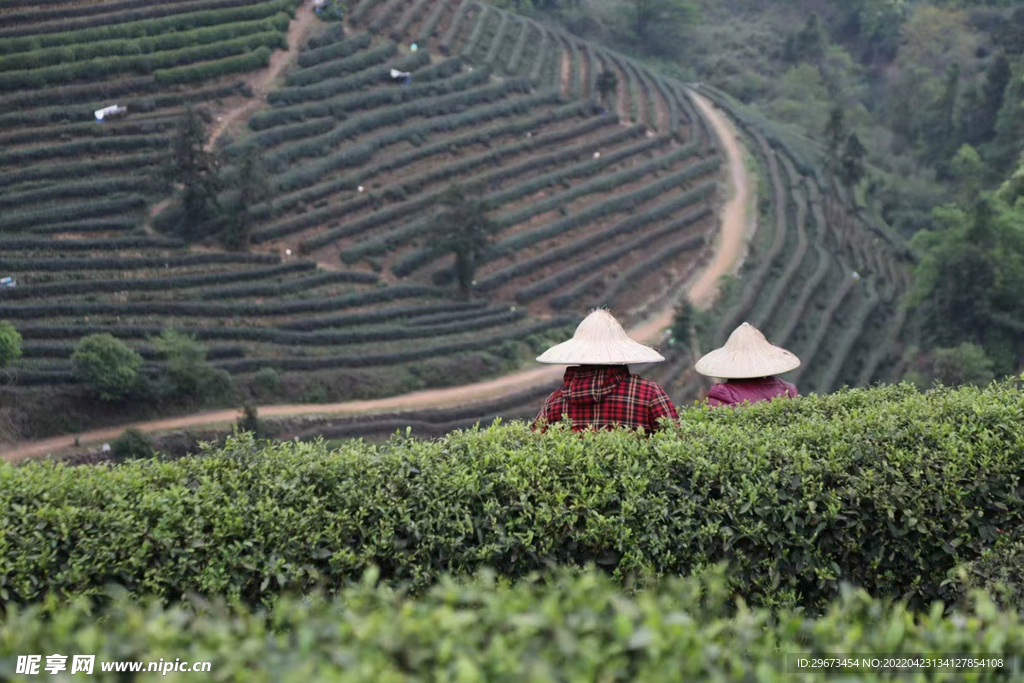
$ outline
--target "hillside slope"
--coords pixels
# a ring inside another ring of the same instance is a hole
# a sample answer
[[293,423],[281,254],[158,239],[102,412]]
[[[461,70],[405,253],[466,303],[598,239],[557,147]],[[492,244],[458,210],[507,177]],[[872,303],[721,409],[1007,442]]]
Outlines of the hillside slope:
[[[0,68],[7,148],[0,159],[4,273],[17,276],[19,287],[0,291],[0,319],[12,320],[24,339],[25,355],[11,375],[16,392],[31,396],[41,386],[79,416],[41,430],[72,430],[110,417],[102,410],[82,408],[88,394],[72,378],[69,357],[77,338],[107,331],[143,351],[150,376],[160,372],[160,358],[146,341],[169,326],[209,343],[211,364],[232,374],[243,393],[251,395],[253,374],[266,367],[299,380],[289,386],[326,400],[351,397],[355,374],[373,366],[431,383],[416,367],[426,359],[453,359],[433,374],[450,377],[467,353],[482,359],[466,366],[493,373],[513,358],[529,357],[545,331],[571,328],[588,307],[607,304],[629,323],[671,302],[707,259],[717,224],[718,144],[685,87],[619,55],[478,2],[364,2],[354,5],[344,31],[332,26],[312,39],[264,104],[245,103],[248,131],[218,127],[229,162],[248,143],[257,142],[271,174],[271,201],[249,207],[256,224],[249,253],[201,249],[145,231],[147,208],[168,196],[158,171],[182,104],[232,96],[239,89],[209,78],[242,62],[206,62],[141,76],[102,71],[95,56],[127,49],[115,39],[139,28],[61,34],[68,12],[124,11],[124,3],[51,3],[58,21],[8,5],[4,33],[13,33]],[[883,376],[895,299],[903,283],[885,244],[875,245],[857,223],[828,248],[812,234],[814,248],[801,247],[800,210],[780,211],[778,238],[763,258],[756,243],[750,264],[765,263],[753,289],[774,299],[758,305],[766,320],[777,304],[803,326],[791,332],[807,359],[804,382],[821,389]],[[481,189],[501,230],[479,270],[473,300],[459,300],[452,286],[451,256],[435,252],[426,234],[437,196],[451,182]],[[804,166],[789,173],[791,189],[777,182],[772,160],[788,154],[779,141],[767,144],[754,133],[780,207],[799,184],[829,199],[837,190]],[[681,399],[694,394],[688,358],[679,355],[658,371]],[[156,35],[190,20],[191,3],[162,8],[168,19],[140,19],[128,12],[116,16],[142,22]],[[241,45],[234,22],[187,32],[197,44]],[[135,95],[125,120],[96,123],[90,113],[117,94]],[[619,92],[608,108],[598,105],[597,78],[603,69],[618,75]],[[274,17],[277,37],[245,58],[268,63],[270,45],[280,47],[286,23]],[[145,70],[186,58],[157,51],[135,66]],[[868,283],[849,297],[846,270],[856,264]],[[796,282],[815,296],[791,302],[781,294]],[[185,73],[204,79],[196,89],[172,84]],[[387,74],[393,68],[412,73],[410,84],[394,83]],[[838,249],[827,270],[819,259],[824,248]],[[228,53],[236,47],[203,48],[188,54]],[[293,11],[295,2],[277,2],[264,10]],[[44,58],[55,66],[16,70]]]

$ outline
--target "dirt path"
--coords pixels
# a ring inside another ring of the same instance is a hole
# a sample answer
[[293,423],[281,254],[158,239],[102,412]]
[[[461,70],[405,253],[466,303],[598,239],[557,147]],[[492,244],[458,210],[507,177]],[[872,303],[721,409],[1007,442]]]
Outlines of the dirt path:
[[315,20],[315,16],[311,2],[306,2],[297,9],[295,17],[289,26],[287,37],[288,50],[276,50],[271,56],[268,67],[251,82],[253,97],[241,105],[221,114],[206,146],[207,151],[212,149],[215,143],[235,121],[243,120],[263,104],[268,91],[283,71],[297,60],[301,45],[311,29]]
[[560,73],[560,84],[562,96],[568,96],[570,83],[571,71],[571,56],[568,48],[563,45]]
[[725,115],[719,112],[705,97],[692,93],[697,106],[714,129],[725,150],[730,171],[731,188],[729,198],[723,208],[720,218],[721,226],[714,256],[708,267],[690,287],[689,296],[694,305],[699,308],[710,307],[718,290],[717,283],[721,276],[737,272],[745,255],[747,241],[752,234],[755,216],[747,217],[747,211],[753,195],[752,182],[747,174],[743,151],[732,126]]
[[[563,366],[544,366],[465,386],[421,391],[382,399],[313,405],[283,405],[261,406],[257,410],[262,418],[325,414],[338,415],[368,413],[406,409],[446,408],[495,399],[541,385],[555,383],[564,372]],[[738,269],[745,248],[748,225],[746,210],[751,197],[751,180],[747,175],[742,150],[726,118],[702,98],[696,97],[697,105],[712,124],[725,149],[734,190],[722,210],[720,235],[714,256],[705,270],[688,287],[689,297],[698,308],[708,306],[716,294],[719,277]],[[238,420],[242,411],[229,409],[95,430],[77,435],[82,445],[100,443],[117,437],[128,427],[150,432],[229,424]],[[30,457],[38,457],[74,446],[74,434],[22,443],[0,451],[7,461],[15,461]],[[643,324],[629,331],[634,338],[656,346],[663,342],[663,330],[672,323],[673,311],[671,305]]]

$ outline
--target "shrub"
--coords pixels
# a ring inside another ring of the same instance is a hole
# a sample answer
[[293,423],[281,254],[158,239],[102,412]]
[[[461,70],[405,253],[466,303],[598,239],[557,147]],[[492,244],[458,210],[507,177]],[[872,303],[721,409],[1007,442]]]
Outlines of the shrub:
[[1021,478],[1024,438],[1019,427],[1024,397],[1011,383],[985,388],[939,389],[922,396],[907,384],[772,402],[739,409],[692,408],[681,412],[678,425],[645,439],[626,431],[578,434],[557,426],[540,435],[521,423],[453,433],[438,442],[395,441],[380,447],[354,441],[329,454],[322,444],[287,443],[261,447],[243,437],[229,439],[224,448],[170,463],[131,463],[113,470],[70,470],[48,463],[0,467],[0,506],[16,511],[3,527],[0,584],[11,602],[32,601],[49,592],[98,594],[110,582],[123,583],[131,592],[176,597],[188,592],[225,593],[252,601],[271,601],[284,590],[306,591],[319,584],[337,589],[374,563],[386,582],[410,581],[420,589],[447,572],[466,575],[487,565],[511,580],[553,565],[597,564],[622,581],[643,585],[649,577],[685,574],[710,563],[728,562],[739,595],[753,603],[821,610],[847,580],[880,597],[904,597],[919,606],[949,595],[943,583],[954,566],[980,558],[1001,530],[1020,525],[1024,514]]
[[255,385],[263,392],[269,395],[273,395],[280,391],[281,387],[281,379],[279,373],[273,367],[266,367],[259,370],[254,377]]
[[[511,586],[483,571],[471,580],[449,579],[419,599],[375,584],[377,573],[370,570],[333,600],[315,596],[283,600],[270,613],[225,605],[222,599],[198,609],[146,601],[139,603],[121,594],[99,612],[85,601],[10,611],[0,624],[0,654],[11,664],[24,653],[89,652],[99,661],[155,660],[157,653],[187,662],[209,661],[219,681],[289,681],[306,679],[315,670],[315,680],[366,683],[381,681],[436,680],[506,683],[531,681],[715,681],[722,683],[855,680],[865,683],[899,680],[932,681],[1013,681],[1024,647],[1022,616],[997,609],[982,593],[974,605],[946,618],[938,611],[920,614],[857,591],[845,591],[819,620],[789,612],[778,614],[729,605],[728,581],[718,568],[684,579],[676,578],[643,595],[629,596],[597,572],[561,571],[546,581],[529,580]],[[823,669],[796,673],[796,656],[830,658],[844,651],[881,659],[904,653],[932,657],[948,652],[976,658],[990,658],[995,650],[1003,665],[971,669],[851,669],[840,675]],[[251,648],[259,656],[241,656]]]
[[110,444],[111,451],[119,461],[151,458],[155,453],[152,442],[146,435],[134,428],[129,428]]
[[119,340],[108,334],[89,335],[81,340],[72,356],[73,370],[74,377],[92,387],[103,401],[114,401],[124,398],[137,386],[139,370],[142,364],[141,356]]
[[0,368],[5,367],[22,355],[22,338],[12,324],[6,321],[0,321]]

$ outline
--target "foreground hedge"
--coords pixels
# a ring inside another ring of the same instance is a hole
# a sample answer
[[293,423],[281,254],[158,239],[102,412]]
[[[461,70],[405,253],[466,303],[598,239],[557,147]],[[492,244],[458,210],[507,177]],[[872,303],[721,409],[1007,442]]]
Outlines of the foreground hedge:
[[[941,607],[917,616],[901,605],[876,601],[863,592],[848,590],[817,620],[795,614],[731,608],[721,573],[714,570],[700,579],[672,580],[631,600],[600,574],[563,572],[545,584],[525,581],[508,588],[486,573],[470,582],[446,581],[418,600],[374,585],[371,571],[362,584],[346,588],[338,600],[282,600],[271,613],[225,608],[220,602],[195,610],[136,604],[122,596],[97,614],[84,603],[57,607],[51,620],[41,608],[10,612],[0,624],[0,675],[6,680],[34,680],[12,676],[17,655],[53,654],[96,654],[93,675],[102,680],[126,680],[124,674],[100,673],[103,662],[130,661],[211,662],[204,680],[259,682],[336,681],[386,683],[402,681],[516,682],[595,681],[736,681],[761,683],[834,680],[881,681],[1016,681],[1024,648],[1024,626],[1019,615],[1000,611],[980,593],[968,608],[943,619]],[[796,672],[798,657],[831,659],[842,654],[881,659],[958,654],[964,658],[1001,660],[1002,665],[893,671],[870,665],[857,670]],[[193,673],[143,674],[139,680],[196,680]]]
[[559,428],[537,435],[522,423],[454,433],[436,443],[397,439],[381,448],[356,442],[329,453],[322,444],[286,444],[262,447],[243,437],[230,440],[224,448],[175,462],[137,462],[113,468],[71,468],[42,463],[0,467],[0,508],[11,512],[0,527],[0,599],[25,602],[51,591],[94,594],[113,581],[135,592],[176,597],[188,591],[234,595],[251,602],[271,601],[284,590],[342,585],[374,563],[386,580],[409,580],[422,587],[444,572],[466,574],[486,565],[511,578],[553,565],[596,563],[624,582],[655,574],[685,574],[702,564],[729,561],[739,593],[757,604],[820,607],[836,595],[842,579],[880,596],[903,596],[920,606],[947,594],[943,583],[955,565],[976,559],[1006,529],[1020,525],[1024,511],[1021,477],[1024,466],[1024,396],[1007,383],[987,389],[940,390],[922,396],[907,384],[764,404],[740,410],[684,409],[678,427],[643,440],[625,431],[579,436]]

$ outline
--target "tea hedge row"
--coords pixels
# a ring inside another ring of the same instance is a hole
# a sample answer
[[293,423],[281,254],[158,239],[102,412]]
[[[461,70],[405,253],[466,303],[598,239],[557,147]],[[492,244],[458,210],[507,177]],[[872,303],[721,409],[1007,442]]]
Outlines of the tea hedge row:
[[[469,113],[475,113],[472,106],[496,101],[516,92],[526,92],[528,88],[525,84],[508,80],[406,103],[384,110],[370,112],[351,118],[327,133],[279,148],[267,155],[267,163],[271,169],[281,168],[302,158],[324,157],[337,147],[357,135],[361,135],[382,127],[402,124],[410,117],[449,117],[454,123],[459,115],[449,114],[454,110],[470,109]],[[351,157],[360,159],[360,163],[365,163],[364,154],[373,151],[372,147],[363,152],[349,152]],[[407,132],[403,139],[409,139]]]
[[[332,117],[339,121],[347,118],[355,111],[397,104],[425,97],[462,91],[489,81],[487,72],[469,72],[445,78],[431,79],[408,86],[377,89],[351,93],[350,85],[362,86],[372,82],[369,78],[352,79],[340,96],[273,108],[254,116],[248,123],[253,130],[264,130],[317,117]],[[369,74],[379,83],[394,83],[384,67],[380,69],[370,69]],[[398,68],[415,69],[415,62],[395,65]],[[430,59],[425,54],[417,52],[417,61]]]
[[32,237],[8,238],[0,240],[0,253],[7,253],[19,251],[57,252],[70,251],[106,251],[128,249],[167,248],[185,248],[185,243],[180,240],[144,235],[134,235],[132,236],[67,240],[55,240],[44,237]]
[[0,91],[30,88],[42,88],[50,84],[72,82],[79,79],[88,79],[128,72],[148,73],[156,72],[157,82],[169,82],[167,73],[196,62],[223,58],[233,55],[244,54],[261,47],[288,48],[283,31],[275,30],[245,35],[234,39],[178,49],[151,53],[120,55],[59,64],[52,66],[20,71],[0,72]]
[[147,315],[213,317],[230,317],[242,315],[268,316],[273,315],[287,315],[352,308],[404,298],[423,297],[446,297],[449,293],[445,290],[419,285],[395,285],[360,293],[313,300],[255,303],[243,303],[221,304],[201,302],[132,302],[120,304],[84,302],[67,302],[44,304],[0,304],[0,316],[13,319],[27,319],[57,316],[106,315]]
[[8,150],[0,155],[0,166],[12,166],[40,160],[67,156],[72,157],[94,155],[112,152],[127,152],[148,149],[166,149],[167,139],[162,135],[138,135],[107,138],[79,140],[57,145],[44,145]]
[[343,74],[358,72],[377,64],[396,54],[398,45],[390,41],[369,50],[363,51],[365,39],[356,36],[341,43],[334,49],[341,57],[323,61],[290,73],[286,77],[286,84],[291,87],[315,84],[323,80]]
[[[144,9],[130,14],[125,13],[119,14],[120,22],[112,24],[109,16],[103,15],[80,20],[28,27],[20,27],[13,32],[33,33],[28,37],[0,41],[0,55],[52,47],[60,47],[95,41],[138,38],[204,27],[272,17],[280,12],[293,14],[297,4],[296,0],[270,0],[261,3],[251,4],[235,0],[211,0],[194,5],[206,8],[219,2],[229,5],[224,9],[204,9],[200,11],[182,13],[180,8],[171,3],[151,4]],[[0,35],[11,35],[12,30],[5,30]]]
[[180,267],[221,264],[277,264],[281,262],[280,256],[274,254],[252,253],[215,253],[166,256],[121,257],[59,258],[13,258],[0,256],[0,270],[15,272],[66,272],[80,270],[108,270],[127,271],[141,269]]
[[0,57],[0,71],[34,69],[101,57],[130,56],[185,48],[234,39],[251,34],[270,31],[282,32],[286,30],[291,19],[287,13],[281,12],[270,18],[224,24],[199,29],[164,34],[132,40],[113,40],[74,44],[57,48],[48,48]]
[[846,680],[874,683],[885,681],[1009,681],[1018,676],[1024,655],[1024,623],[1018,613],[1000,609],[984,591],[971,592],[969,604],[944,617],[941,608],[919,613],[860,591],[845,591],[818,619],[791,611],[777,613],[730,604],[725,572],[715,569],[687,579],[672,579],[649,591],[629,596],[600,573],[560,571],[550,578],[507,585],[490,573],[450,578],[420,597],[374,585],[378,574],[372,569],[333,598],[283,599],[270,611],[227,605],[220,599],[197,608],[115,595],[99,612],[85,600],[11,610],[0,623],[0,675],[13,678],[18,655],[58,653],[95,654],[95,674],[102,681],[120,680],[125,674],[101,673],[100,662],[165,660],[168,681],[187,681],[197,674],[171,671],[175,663],[210,662],[210,675],[222,681],[256,683],[310,679],[327,682],[368,683],[409,680],[446,680],[474,683],[691,680],[744,683],[824,682],[838,679],[834,669],[797,669],[799,658],[834,660],[838,653],[857,653],[857,660],[891,660],[896,652],[936,659],[950,652],[969,659],[998,660],[980,667],[895,669],[867,664],[842,670]]
[[[515,294],[516,301],[521,303],[534,300],[587,275],[598,272],[606,266],[616,262],[632,251],[645,251],[655,241],[678,231],[693,222],[694,217],[702,215],[699,211],[681,220],[637,236],[615,248],[579,261],[561,270],[518,290]],[[704,235],[693,235],[674,245],[670,253],[674,256],[684,251],[692,250],[704,245]],[[668,249],[663,248],[658,250],[659,255],[668,251]]]
[[[480,279],[475,288],[478,293],[486,293],[516,278],[533,273],[544,266],[561,261],[602,244],[607,243],[624,234],[632,233],[641,229],[648,224],[668,217],[673,213],[688,206],[698,200],[697,196],[685,193],[680,197],[667,201],[637,215],[629,217],[607,229],[584,236],[566,245],[549,249],[533,257],[519,261],[514,264]],[[699,220],[710,213],[709,207],[703,207],[688,214],[675,223],[678,228]]]
[[[381,447],[354,442],[328,454],[322,444],[257,445],[245,438],[232,439],[224,448],[174,462],[137,462],[115,468],[67,468],[45,463],[0,467],[0,501],[10,514],[0,537],[0,596],[14,604],[50,593],[97,595],[110,582],[173,599],[187,592],[225,594],[254,602],[321,585],[336,589],[376,564],[383,579],[427,586],[445,572],[467,574],[487,565],[506,578],[518,578],[550,566],[596,563],[624,582],[654,574],[680,575],[727,560],[737,593],[752,603],[821,609],[847,580],[880,597],[905,596],[920,606],[944,595],[947,573],[960,563],[977,559],[1000,533],[1023,522],[1024,395],[1012,382],[983,389],[935,390],[923,396],[907,384],[759,404],[738,410],[697,408],[682,411],[674,427],[645,439],[624,431],[580,435],[557,426],[540,435],[522,423],[454,434],[436,443],[398,440]],[[250,372],[275,359],[219,362],[226,369]],[[315,366],[326,359],[277,359],[281,366]],[[437,348],[469,348],[474,341]],[[411,349],[420,356],[437,349]]]
[[[443,154],[468,146],[485,142],[501,137],[529,132],[541,126],[570,118],[585,113],[586,104],[577,102],[526,120],[514,120],[487,128],[478,128],[462,135],[450,137],[446,136],[443,140],[408,151],[404,154],[365,169],[359,174],[360,178],[372,178],[379,174],[400,169],[434,155]],[[289,194],[275,197],[273,204],[274,208],[289,209],[301,203],[318,200],[340,191],[351,191],[360,184],[354,177],[345,177],[312,184]],[[288,232],[274,233],[278,236],[295,232],[304,228],[285,228],[282,224],[280,229]],[[254,239],[262,239],[263,232],[275,229],[269,227],[254,233]],[[255,206],[257,212],[264,214],[269,212],[269,206]],[[370,197],[363,197],[359,202],[371,202]],[[328,210],[329,206],[305,214]],[[312,221],[304,227],[309,227],[317,223]]]
[[[359,143],[347,145],[341,150],[327,154],[322,159],[294,166],[274,179],[278,189],[284,191],[291,190],[314,183],[324,175],[340,168],[367,164],[379,149],[404,141],[420,141],[430,135],[482,124],[492,120],[525,113],[538,106],[560,102],[561,98],[559,92],[550,90],[530,95],[473,107],[455,114],[440,113],[441,108],[424,113],[429,119],[418,123],[407,123],[383,135]],[[371,130],[376,127],[374,117],[368,114],[360,117],[349,132],[354,135]]]
[[161,291],[173,289],[205,287],[251,280],[260,280],[298,272],[315,270],[317,266],[315,262],[293,262],[259,269],[235,271],[225,271],[205,274],[173,276],[169,277],[93,279],[66,281],[24,285],[11,289],[0,291],[0,301],[8,300],[40,298],[105,292],[140,291]]
[[307,68],[326,61],[339,60],[352,55],[369,47],[372,38],[367,32],[344,38],[340,25],[335,34],[330,29],[323,34],[322,40],[330,42],[320,42],[315,39],[311,39],[306,48],[299,54],[298,63],[300,67]]
[[[50,4],[58,4],[53,0],[36,3],[24,3],[19,0],[5,3],[4,19],[8,26],[13,26],[17,23],[25,23],[42,22],[55,19],[67,19],[72,17],[89,16],[100,14],[109,14],[113,12],[122,12],[148,6],[144,0],[120,0],[98,4],[71,6],[59,8],[47,8],[41,7]],[[16,7],[24,7],[28,5],[41,5],[28,10],[16,11]],[[166,5],[174,5],[172,1]],[[187,4],[183,2],[178,6]]]
[[142,222],[142,216],[136,213],[121,216],[113,215],[107,218],[76,220],[72,219],[63,222],[34,224],[28,230],[29,234],[43,235],[65,233],[130,232],[140,226]]
[[[276,89],[268,94],[268,102],[275,105],[291,105],[311,100],[322,100],[361,88],[368,85],[390,82],[390,66],[382,65],[375,65],[368,68],[349,75],[321,80],[309,85]],[[462,63],[456,59],[449,59],[435,65],[420,69],[416,75],[417,81],[430,80],[447,77],[459,71]],[[420,51],[396,63],[393,67],[404,71],[417,69],[429,63],[429,54],[425,51]],[[250,127],[256,128],[258,119],[250,119]]]
[[[481,311],[481,315],[428,324],[375,327],[370,326],[336,330],[302,331],[284,330],[267,327],[212,327],[208,328],[174,327],[180,332],[194,336],[199,340],[265,343],[283,346],[337,346],[424,339],[466,333],[512,323],[523,318],[526,312],[500,308]],[[52,341],[58,339],[77,339],[88,334],[109,333],[121,339],[144,339],[160,334],[161,328],[154,326],[87,325],[41,327],[26,329],[25,339],[36,337]]]
[[83,200],[58,204],[50,203],[40,208],[35,208],[12,212],[5,212],[0,221],[0,225],[4,230],[19,231],[38,223],[50,222],[66,218],[69,214],[82,218],[88,218],[130,211],[139,210],[148,205],[148,200],[145,196],[137,194],[129,194],[94,200]]
[[[346,328],[375,323],[387,323],[405,320],[420,314],[464,310],[478,310],[486,306],[486,302],[452,303],[423,303],[391,307],[354,313],[307,318],[283,323],[276,328],[283,331],[304,331],[331,328]],[[161,334],[165,326],[153,325],[106,325],[91,323],[71,325],[44,325],[20,324],[17,328],[24,340],[41,339],[45,340],[76,339],[92,334],[108,333],[123,339],[144,339]],[[211,327],[174,326],[176,330],[201,340],[243,339],[249,341],[274,340],[273,331],[265,328]]]
[[[51,202],[49,209],[53,209],[53,200],[58,200],[74,198],[104,196],[130,192],[154,192],[162,186],[156,179],[137,175],[108,176],[75,182],[70,182],[17,192],[11,192],[0,198],[0,208],[6,211],[24,205],[38,204],[44,202]],[[75,211],[74,216],[82,217]]]
[[234,374],[257,371],[266,367],[271,367],[284,371],[310,371],[341,368],[383,367],[440,357],[445,357],[472,352],[493,352],[507,342],[523,340],[533,335],[557,328],[564,328],[571,319],[566,316],[525,326],[514,327],[486,336],[477,336],[461,341],[447,341],[430,346],[420,345],[403,350],[356,354],[312,357],[278,357],[252,358],[219,362],[214,365]]
[[[592,141],[547,155],[534,155],[518,164],[502,167],[466,178],[467,172],[481,165],[491,165],[512,154],[537,147],[531,142],[514,144],[427,171],[402,183],[397,191],[402,193],[419,191],[423,185],[458,177],[468,186],[488,187],[539,167],[554,167],[565,160],[576,158],[596,144]],[[440,190],[376,212],[338,228],[323,232],[303,242],[302,249],[309,250],[318,248],[342,238],[365,232],[369,228],[390,222],[398,218],[421,212],[435,203],[440,195]],[[425,219],[411,224],[407,224],[350,247],[340,254],[345,263],[353,263],[368,255],[384,253],[422,234],[429,229],[430,219]],[[597,171],[591,160],[575,167],[556,171],[515,185],[507,190],[492,192],[483,199],[493,205],[511,202],[552,184],[556,179],[561,180]],[[544,146],[561,142],[596,127],[589,122],[582,126],[544,137],[540,141]],[[635,130],[617,131],[603,141],[608,145],[635,136]]]
[[375,284],[379,283],[379,277],[374,273],[359,271],[327,271],[306,278],[302,278],[279,283],[252,284],[235,287],[221,288],[213,288],[204,290],[200,298],[205,299],[239,298],[244,297],[270,297],[317,288],[322,286],[341,283],[358,284]]
[[[213,78],[228,74],[249,71],[266,66],[269,62],[272,51],[270,47],[265,46],[242,55],[230,57],[208,62],[203,62],[193,65],[178,67],[156,71],[154,75],[158,83],[168,85],[185,83]],[[281,37],[282,43],[285,38]]]

